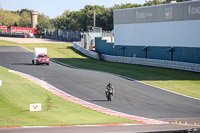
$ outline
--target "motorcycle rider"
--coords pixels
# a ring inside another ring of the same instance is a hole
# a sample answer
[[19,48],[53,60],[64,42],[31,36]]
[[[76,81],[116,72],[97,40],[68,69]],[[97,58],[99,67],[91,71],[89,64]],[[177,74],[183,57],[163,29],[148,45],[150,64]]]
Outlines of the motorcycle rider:
[[113,97],[114,92],[114,88],[111,83],[109,83],[106,88],[105,90],[105,94],[107,97],[109,89],[112,89],[112,93],[113,91],[112,95]]

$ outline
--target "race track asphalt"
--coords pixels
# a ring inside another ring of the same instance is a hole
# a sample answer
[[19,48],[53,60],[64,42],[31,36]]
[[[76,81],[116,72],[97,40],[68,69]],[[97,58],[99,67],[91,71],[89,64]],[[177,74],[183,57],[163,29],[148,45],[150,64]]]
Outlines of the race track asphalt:
[[[50,66],[42,65],[32,65],[31,62],[33,58],[33,53],[23,48],[19,47],[10,47],[0,46],[0,65],[9,69],[16,70],[31,75],[47,82],[61,90],[65,91],[67,93],[84,100],[116,111],[144,117],[157,119],[166,118],[173,118],[200,117],[200,100],[197,100],[175,94],[153,87],[131,80],[126,79],[116,75],[107,73],[87,70],[81,69],[77,69],[64,66],[51,62]],[[111,82],[115,88],[115,95],[113,101],[111,102],[106,101],[105,92],[105,86],[109,83],[107,82]]]

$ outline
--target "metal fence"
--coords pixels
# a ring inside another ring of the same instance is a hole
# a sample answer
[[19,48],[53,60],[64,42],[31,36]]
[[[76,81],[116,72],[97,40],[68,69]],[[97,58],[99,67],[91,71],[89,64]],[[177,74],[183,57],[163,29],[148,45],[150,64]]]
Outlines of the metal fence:
[[54,39],[59,40],[72,42],[73,41],[79,41],[81,40],[80,33],[81,32],[77,31],[64,30],[58,29],[60,30],[45,30],[45,33],[44,38]]
[[112,32],[108,31],[104,31],[100,34],[102,34],[102,37],[113,37],[114,35]]
[[73,48],[77,50],[85,55],[94,59],[100,60],[99,59],[99,54],[95,52],[87,50],[75,43],[73,43]]

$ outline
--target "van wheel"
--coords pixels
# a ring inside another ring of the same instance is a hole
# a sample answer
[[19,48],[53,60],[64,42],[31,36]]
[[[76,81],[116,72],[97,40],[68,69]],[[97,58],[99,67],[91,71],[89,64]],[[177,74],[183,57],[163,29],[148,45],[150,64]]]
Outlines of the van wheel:
[[34,64],[34,60],[32,60],[32,64]]

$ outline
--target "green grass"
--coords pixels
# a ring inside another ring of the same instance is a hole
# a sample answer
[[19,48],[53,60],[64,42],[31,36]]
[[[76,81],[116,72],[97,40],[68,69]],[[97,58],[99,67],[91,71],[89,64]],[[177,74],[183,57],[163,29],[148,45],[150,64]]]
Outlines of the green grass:
[[137,65],[114,63],[101,61],[97,61],[93,59],[84,56],[77,51],[72,48],[72,44],[67,43],[63,44],[58,44],[54,43],[50,44],[19,44],[11,42],[5,41],[0,41],[0,45],[9,46],[23,46],[29,49],[33,50],[34,47],[44,47],[48,48],[48,55],[58,61],[74,66],[87,69],[96,70],[114,73],[122,75],[133,78],[146,83],[160,87],[164,88],[165,89],[200,99],[200,73],[185,71],[169,69],[152,67]]
[[[93,124],[116,123],[135,123],[136,121],[126,119],[108,115],[95,111],[85,107],[80,106],[80,105],[69,102],[51,93],[42,88],[38,85],[27,80],[17,75],[8,72],[8,70],[0,67],[0,79],[2,80],[3,86],[0,86],[0,127],[13,126],[35,126],[58,125],[70,125],[89,124]],[[38,112],[29,112],[29,104],[33,103],[42,103],[42,111]]]

